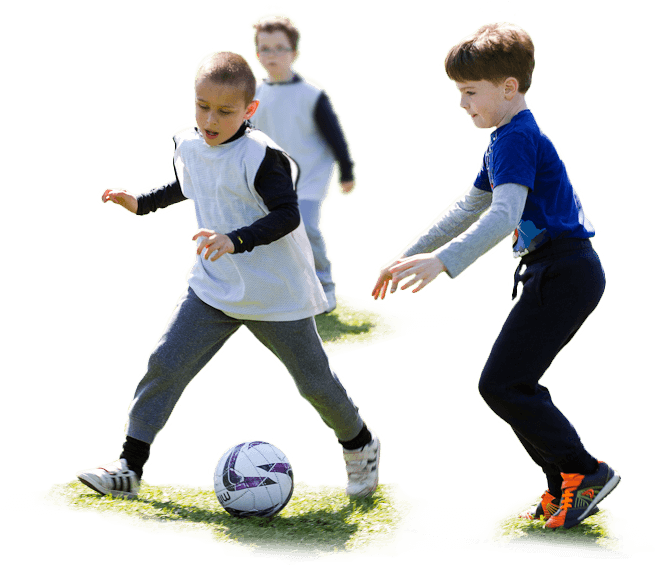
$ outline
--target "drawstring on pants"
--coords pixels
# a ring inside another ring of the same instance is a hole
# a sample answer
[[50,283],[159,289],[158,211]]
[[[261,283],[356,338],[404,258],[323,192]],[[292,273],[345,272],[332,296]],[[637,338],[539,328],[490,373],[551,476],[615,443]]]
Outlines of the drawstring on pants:
[[[591,249],[591,242],[587,239],[579,239],[574,238],[570,239],[555,240],[549,242],[538,249],[523,256],[514,274],[514,283],[512,295],[512,300],[516,299],[518,288],[518,282],[526,283],[529,278],[534,277],[533,287],[537,297],[538,306],[543,306],[542,291],[542,279],[553,261],[572,253],[587,249]],[[529,275],[519,273],[524,265],[528,268],[538,262],[543,263],[542,268],[532,269]]]
[[516,299],[518,289],[518,285],[521,280],[520,270],[523,265],[523,260],[521,260],[515,271],[514,276],[514,283],[512,295],[512,300]]

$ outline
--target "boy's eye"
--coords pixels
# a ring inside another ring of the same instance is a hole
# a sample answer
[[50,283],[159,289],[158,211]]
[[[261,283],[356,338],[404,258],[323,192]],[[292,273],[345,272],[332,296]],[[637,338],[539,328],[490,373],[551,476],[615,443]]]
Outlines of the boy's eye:
[[[223,116],[228,116],[233,112],[231,112],[228,110],[221,110],[217,111]],[[199,108],[205,112],[209,110],[209,106],[206,106],[202,104],[198,104],[198,108]]]

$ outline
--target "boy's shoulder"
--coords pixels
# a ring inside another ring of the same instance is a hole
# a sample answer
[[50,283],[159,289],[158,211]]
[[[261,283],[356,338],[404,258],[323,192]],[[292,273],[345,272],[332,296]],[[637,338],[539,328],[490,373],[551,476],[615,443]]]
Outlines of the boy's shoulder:
[[265,150],[269,147],[276,150],[283,151],[280,146],[278,146],[272,138],[262,131],[254,127],[250,126],[246,130],[244,137],[255,147],[259,147]]
[[505,149],[512,151],[527,144],[535,148],[544,147],[544,143],[552,145],[551,141],[543,132],[539,126],[530,110],[524,110],[512,118],[511,122],[499,128],[491,134],[490,148],[495,147],[497,151],[501,151]]
[[303,77],[295,73],[290,81],[281,83],[272,83],[265,80],[261,81],[257,86],[257,91],[259,92],[263,90],[274,89],[283,89],[284,92],[301,92],[318,96],[325,91],[318,86],[309,82]]
[[177,149],[183,141],[203,141],[202,136],[197,128],[198,127],[192,127],[179,131],[173,135],[173,140]]

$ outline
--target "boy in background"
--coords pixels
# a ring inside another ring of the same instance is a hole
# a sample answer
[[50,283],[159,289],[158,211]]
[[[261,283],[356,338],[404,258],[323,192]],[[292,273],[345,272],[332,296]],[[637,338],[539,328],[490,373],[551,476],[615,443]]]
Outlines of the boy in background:
[[552,142],[541,132],[525,100],[534,67],[534,46],[527,32],[510,24],[494,24],[483,27],[451,49],[445,61],[446,71],[461,93],[461,105],[478,128],[494,128],[479,174],[470,190],[444,213],[431,228],[379,274],[372,296],[383,299],[389,286],[392,294],[403,279],[412,277],[401,289],[421,290],[445,270],[452,279],[513,231],[514,256],[522,258],[515,274],[513,298],[521,281],[524,288],[494,345],[480,378],[479,391],[494,412],[510,425],[533,460],[543,469],[548,487],[537,507],[527,516],[546,519],[546,528],[570,528],[597,511],[597,504],[615,488],[620,478],[609,465],[594,458],[583,446],[573,426],[555,406],[547,388],[538,382],[560,350],[569,342],[599,302],[606,283],[601,263],[589,240],[595,234]]
[[[248,120],[257,111],[258,101],[254,100],[256,80],[245,59],[232,53],[218,53],[203,62],[195,81],[197,127],[175,135],[174,182],[137,197],[123,190],[105,190],[102,201],[115,203],[140,216],[188,199],[194,201],[199,231],[192,237],[197,243],[197,258],[189,276],[189,288],[175,309],[168,326],[149,361],[147,372],[138,386],[129,413],[126,439],[119,461],[78,474],[80,481],[99,493],[130,497],[136,496],[154,438],[164,426],[186,386],[242,324],[286,365],[301,395],[308,400],[342,444],[348,477],[347,494],[356,497],[368,496],[378,484],[379,443],[361,419],[358,410],[331,369],[313,318],[327,307],[325,298],[315,273],[309,243],[301,222],[294,185],[297,170],[292,160],[266,135],[250,127]],[[248,387],[246,382],[233,385]]]
[[326,196],[333,170],[335,160],[339,163],[341,191],[348,194],[354,187],[353,163],[350,157],[346,141],[336,115],[325,92],[308,83],[293,71],[292,66],[298,54],[299,32],[287,18],[273,18],[263,20],[255,24],[255,41],[258,58],[268,74],[268,78],[257,86],[256,97],[260,102],[259,110],[252,120],[253,125],[267,134],[299,164],[300,172],[297,187],[300,211],[313,252],[316,271],[328,301],[327,313],[336,308],[335,284],[333,280],[325,242],[319,228],[321,205]]

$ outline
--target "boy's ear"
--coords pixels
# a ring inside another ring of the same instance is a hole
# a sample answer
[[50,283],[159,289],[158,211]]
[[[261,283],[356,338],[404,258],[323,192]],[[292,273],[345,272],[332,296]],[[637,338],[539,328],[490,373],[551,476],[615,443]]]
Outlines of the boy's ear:
[[244,114],[244,119],[250,119],[255,113],[259,105],[259,100],[254,100],[247,106],[245,116]]
[[505,80],[505,96],[510,100],[518,93],[519,85],[518,81],[515,77],[510,77]]

